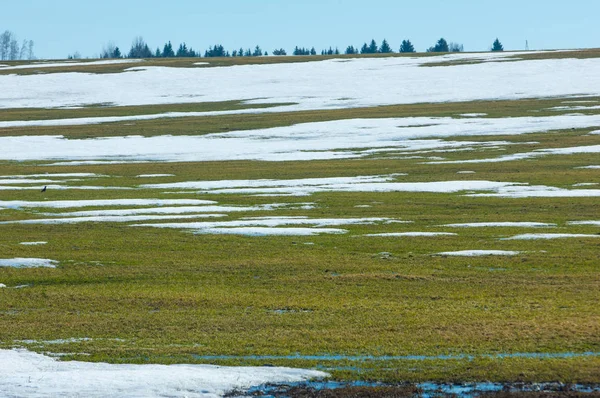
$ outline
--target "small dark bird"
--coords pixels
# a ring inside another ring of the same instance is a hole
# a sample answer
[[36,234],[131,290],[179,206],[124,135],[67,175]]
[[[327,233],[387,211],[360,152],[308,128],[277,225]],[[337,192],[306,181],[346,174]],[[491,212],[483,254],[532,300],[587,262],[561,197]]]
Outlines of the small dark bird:
[[47,190],[47,186],[44,186],[42,190],[41,191],[41,192],[45,192]]

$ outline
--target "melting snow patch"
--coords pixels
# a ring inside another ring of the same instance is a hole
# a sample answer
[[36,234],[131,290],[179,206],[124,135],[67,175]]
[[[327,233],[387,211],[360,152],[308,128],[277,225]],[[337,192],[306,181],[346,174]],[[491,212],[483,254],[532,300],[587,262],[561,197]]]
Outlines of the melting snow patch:
[[491,250],[465,250],[461,251],[441,252],[436,255],[446,256],[469,256],[467,257],[476,256],[512,256],[517,255],[521,252],[517,251],[513,251]]
[[506,238],[501,239],[504,240],[526,240],[547,239],[551,239],[574,238],[600,238],[600,235],[584,234],[565,234],[557,233],[555,234],[526,234],[516,235],[512,237]]
[[575,187],[588,186],[592,186],[599,185],[599,183],[577,183],[572,185]]
[[507,185],[495,189],[496,193],[470,193],[465,196],[478,197],[493,197],[516,198],[543,197],[595,197],[600,196],[600,190],[596,189],[576,189],[572,190],[545,186],[520,186],[507,184]]
[[[136,224],[132,226],[141,227],[171,228],[180,229],[188,229],[197,234],[242,234],[255,236],[270,235],[312,235],[320,233],[331,233],[338,234],[345,233],[348,231],[341,229],[328,229],[323,227],[339,226],[346,225],[359,225],[381,223],[388,223],[396,221],[388,218],[366,218],[344,219],[311,219],[304,217],[256,217],[232,221],[214,222],[200,222],[145,224]],[[305,225],[312,226],[312,228],[300,227]],[[288,226],[293,226],[293,228],[288,228]]]
[[169,205],[173,206],[180,205],[201,205],[216,204],[216,201],[189,199],[110,199],[108,200],[81,200],[59,201],[0,201],[0,208],[10,208],[14,209],[23,208],[69,208],[92,207],[117,206],[158,206]]
[[232,227],[230,228],[212,228],[202,229],[195,232],[196,234],[233,235],[262,236],[309,236],[321,234],[344,234],[348,232],[348,230],[332,228],[282,228],[260,227]]
[[590,221],[571,221],[567,223],[570,225],[585,225],[596,226],[600,226],[600,221],[592,220],[588,220]]
[[576,167],[576,169],[600,169],[600,165],[592,165],[588,166]]
[[465,223],[445,224],[442,226],[451,227],[514,227],[535,228],[539,228],[556,227],[556,224],[551,223],[531,222],[481,222],[477,223]]
[[143,175],[138,175],[135,177],[140,178],[148,178],[163,177],[167,177],[176,176],[173,174],[141,174]]
[[458,116],[467,117],[471,117],[475,118],[476,117],[480,117],[487,116],[487,113],[463,113],[465,114],[461,114]]
[[389,233],[369,234],[361,235],[368,237],[424,237],[445,236],[453,236],[457,235],[456,233],[436,232],[404,232],[402,233]]
[[168,215],[140,215],[118,216],[97,216],[75,217],[68,217],[44,219],[35,219],[11,221],[0,222],[0,224],[50,224],[54,225],[63,224],[70,224],[88,222],[131,222],[138,221],[161,220],[183,219],[206,218],[213,218],[224,217],[227,215],[221,214],[198,214],[186,215],[170,214]]
[[44,174],[40,174],[18,175],[12,175],[0,176],[0,178],[20,179],[39,178],[85,178],[102,177],[106,176],[93,173],[46,173]]
[[39,245],[44,245],[48,243],[44,241],[37,241],[35,242],[21,242],[20,245],[30,246]]
[[283,383],[298,382],[313,378],[324,378],[330,375],[319,371],[274,367],[228,367],[209,365],[141,365],[92,363],[73,361],[62,361],[25,350],[0,350],[0,390],[4,395],[13,396],[44,397],[51,396],[75,396],[98,397],[114,396],[127,397],[156,397],[160,396],[179,397],[218,397],[234,390],[246,390],[253,386],[269,383]]
[[[18,136],[0,137],[0,159],[21,161],[34,160],[67,160],[69,165],[87,164],[149,162],[153,161],[174,162],[244,160],[285,161],[358,158],[373,155],[373,149],[389,152],[401,151],[405,156],[420,151],[447,150],[495,147],[509,143],[502,142],[444,141],[451,136],[479,136],[503,134],[513,135],[561,129],[600,126],[600,115],[562,116],[548,117],[525,117],[486,119],[461,119],[422,117],[410,118],[354,119],[307,123],[273,128],[210,134],[198,136],[160,136],[144,137],[140,136],[108,137],[100,139],[67,139],[62,136]],[[462,162],[504,161],[563,153],[592,153],[600,151],[600,145],[575,148],[550,149],[505,157]],[[17,122],[0,122],[0,126],[8,127]]]
[[5,288],[8,287],[4,284],[0,283],[0,288]]
[[170,188],[188,189],[193,188],[213,194],[238,194],[261,195],[289,195],[304,196],[319,192],[429,192],[448,193],[472,190],[496,190],[509,186],[521,184],[479,180],[471,181],[454,181],[403,183],[393,181],[399,174],[332,178],[321,178],[286,180],[231,180],[186,182],[166,184],[154,184],[142,185],[143,188],[155,188],[159,189]]
[[512,161],[519,160],[530,159],[542,156],[553,155],[565,155],[585,153],[600,153],[600,145],[593,145],[589,146],[585,146],[564,148],[541,149],[530,152],[507,155],[494,158],[476,159],[449,161],[440,161],[428,162],[428,164],[455,164],[478,163],[490,163]]
[[30,258],[14,258],[12,259],[0,259],[0,267],[26,268],[36,268],[40,267],[55,268],[58,263],[57,261],[48,259]]

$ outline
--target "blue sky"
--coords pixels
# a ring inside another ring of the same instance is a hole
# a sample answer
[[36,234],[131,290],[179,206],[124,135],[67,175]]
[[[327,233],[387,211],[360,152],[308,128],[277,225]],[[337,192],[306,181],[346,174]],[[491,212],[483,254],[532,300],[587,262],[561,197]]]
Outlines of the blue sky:
[[176,46],[184,41],[195,49],[204,51],[210,44],[223,44],[228,50],[259,45],[270,53],[273,49],[283,47],[289,52],[295,46],[314,47],[319,50],[337,45],[342,51],[349,45],[359,46],[373,38],[379,43],[385,37],[396,52],[403,39],[410,39],[418,51],[423,51],[441,37],[464,45],[465,51],[482,51],[488,49],[497,36],[507,49],[523,50],[527,39],[531,49],[579,48],[600,47],[596,17],[600,14],[600,1],[594,0],[427,0],[400,1],[388,0],[218,0],[26,0],[12,1],[4,0],[0,8],[0,31],[11,30],[18,38],[35,40],[35,54],[40,58],[63,58],[77,50],[85,57],[96,56],[107,42],[112,41],[126,52],[135,36],[141,35],[152,48],[161,47],[169,40]]

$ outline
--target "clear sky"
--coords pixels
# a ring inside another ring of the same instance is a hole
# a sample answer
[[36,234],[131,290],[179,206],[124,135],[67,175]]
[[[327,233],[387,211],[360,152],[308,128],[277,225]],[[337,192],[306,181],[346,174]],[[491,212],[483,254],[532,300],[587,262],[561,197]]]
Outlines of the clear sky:
[[396,52],[403,39],[410,39],[418,51],[423,51],[443,36],[447,41],[463,44],[465,51],[487,51],[497,36],[507,50],[523,50],[527,39],[530,49],[548,49],[600,47],[600,38],[597,19],[600,14],[600,0],[414,0],[409,2],[401,0],[103,0],[2,0],[0,6],[0,31],[11,30],[19,40],[30,39],[35,41],[35,53],[38,58],[63,58],[77,50],[85,57],[95,57],[105,44],[112,41],[127,53],[135,36],[142,36],[154,50],[170,40],[176,48],[182,41],[202,52],[212,44],[222,44],[229,50],[259,46],[270,53],[276,48],[283,48],[290,52],[295,46],[314,47],[319,51],[330,46],[338,46],[342,52],[349,45],[359,46],[373,38],[379,43],[385,37]]

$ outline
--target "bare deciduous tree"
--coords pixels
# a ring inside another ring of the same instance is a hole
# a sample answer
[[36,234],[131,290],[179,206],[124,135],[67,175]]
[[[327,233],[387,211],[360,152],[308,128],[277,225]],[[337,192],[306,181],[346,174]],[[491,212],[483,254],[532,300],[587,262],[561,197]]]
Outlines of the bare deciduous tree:
[[23,40],[20,50],[19,55],[19,59],[23,60],[27,59],[28,42],[27,40]]
[[115,43],[111,41],[110,40],[103,48],[100,54],[100,58],[115,58],[115,55],[117,47]]
[[17,60],[19,59],[20,49],[19,45],[16,39],[14,38],[13,38],[10,43],[10,47],[9,58],[11,60]]
[[13,40],[13,33],[7,30],[1,35],[0,36],[0,58],[3,60],[8,60],[10,55],[10,45],[12,38]]
[[131,48],[128,54],[128,58],[151,58],[153,55],[147,44],[141,36],[137,36],[134,40]]
[[34,42],[33,40],[29,40],[28,45],[28,50],[27,59],[32,60],[36,59],[35,58],[34,51],[33,53]]

